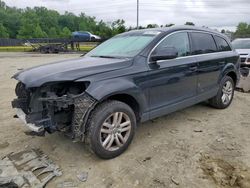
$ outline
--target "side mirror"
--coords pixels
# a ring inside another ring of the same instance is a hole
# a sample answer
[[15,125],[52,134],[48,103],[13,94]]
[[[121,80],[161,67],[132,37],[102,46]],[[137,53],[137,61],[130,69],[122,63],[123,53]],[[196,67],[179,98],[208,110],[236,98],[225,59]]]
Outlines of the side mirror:
[[150,61],[153,63],[159,60],[163,60],[174,59],[178,57],[178,52],[176,48],[174,47],[163,47],[165,48],[157,49],[151,54]]

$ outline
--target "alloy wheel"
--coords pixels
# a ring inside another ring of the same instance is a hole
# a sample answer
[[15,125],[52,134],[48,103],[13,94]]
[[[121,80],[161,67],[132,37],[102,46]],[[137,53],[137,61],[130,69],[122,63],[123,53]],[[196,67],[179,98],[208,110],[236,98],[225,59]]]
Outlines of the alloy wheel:
[[222,95],[221,100],[222,98],[222,103],[225,105],[229,104],[232,98],[233,94],[233,86],[232,82],[228,81],[227,80],[223,86],[222,91]]
[[106,119],[103,123],[100,130],[100,141],[103,148],[109,151],[113,151],[117,150],[123,146],[127,141],[130,135],[131,129],[131,121],[129,117],[126,113],[122,112],[114,112],[107,118]]

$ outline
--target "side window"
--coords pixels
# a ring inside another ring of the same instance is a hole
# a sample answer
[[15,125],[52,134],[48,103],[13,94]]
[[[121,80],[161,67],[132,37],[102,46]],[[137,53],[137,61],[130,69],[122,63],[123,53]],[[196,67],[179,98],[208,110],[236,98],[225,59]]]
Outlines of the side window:
[[217,48],[214,40],[211,34],[202,33],[196,32],[192,32],[194,33],[189,33],[191,34],[192,46],[192,54],[194,55],[201,54],[212,53],[217,51]]
[[176,33],[171,35],[167,37],[157,46],[156,50],[163,48],[170,47],[175,47],[177,49],[178,53],[178,57],[180,57],[190,55],[190,51],[189,42],[188,34],[186,32],[182,32],[180,33]]
[[218,51],[231,51],[231,48],[225,39],[224,39],[220,37],[216,36],[214,37],[218,48]]

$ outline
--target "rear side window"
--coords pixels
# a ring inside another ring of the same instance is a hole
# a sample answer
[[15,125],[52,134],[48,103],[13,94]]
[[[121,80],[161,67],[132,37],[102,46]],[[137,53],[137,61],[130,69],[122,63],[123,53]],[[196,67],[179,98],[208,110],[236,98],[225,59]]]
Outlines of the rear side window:
[[202,33],[196,32],[198,33],[195,32],[191,33],[190,32],[192,43],[192,54],[194,55],[201,54],[212,53],[217,51],[217,48],[214,40],[211,34]]
[[220,37],[216,36],[214,38],[216,42],[218,49],[218,51],[231,51],[231,49],[229,45],[226,40]]

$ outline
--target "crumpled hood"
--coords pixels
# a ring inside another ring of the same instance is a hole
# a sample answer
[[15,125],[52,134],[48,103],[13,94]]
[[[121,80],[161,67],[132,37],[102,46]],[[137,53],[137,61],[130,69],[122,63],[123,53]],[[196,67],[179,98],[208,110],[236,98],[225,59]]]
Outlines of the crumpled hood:
[[111,71],[119,69],[125,68],[131,65],[131,62],[128,61],[128,59],[107,58],[89,57],[82,57],[73,59],[52,63],[38,66],[21,71],[12,77],[18,80],[25,84],[27,88],[34,87],[38,87],[48,82],[65,81],[71,81],[86,77],[95,74]]

